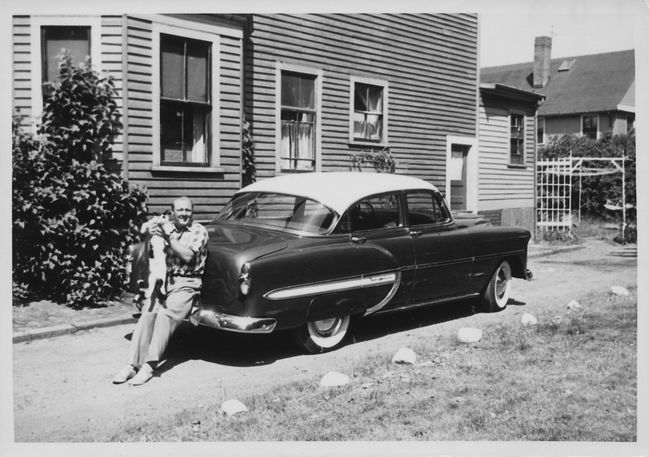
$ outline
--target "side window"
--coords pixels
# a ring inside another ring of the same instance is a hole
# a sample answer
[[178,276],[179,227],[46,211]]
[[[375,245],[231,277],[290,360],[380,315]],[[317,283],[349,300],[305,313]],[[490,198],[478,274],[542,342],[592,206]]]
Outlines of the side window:
[[364,199],[351,206],[343,215],[337,231],[343,233],[379,229],[392,228],[400,226],[399,213],[399,196],[395,193],[390,193],[369,197]]
[[90,56],[90,26],[42,26],[41,30],[42,42],[41,40],[42,52],[42,82],[51,82],[56,81],[58,74],[58,55],[63,52],[69,52],[73,66],[83,62]]
[[416,191],[407,193],[407,205],[408,219],[411,226],[422,225],[437,223],[442,223],[451,221],[451,217],[449,212],[440,195],[429,191]]
[[281,138],[280,145],[282,170],[315,170],[316,131],[317,120],[316,91],[316,76],[282,71],[281,76]]
[[210,95],[210,67],[211,43],[204,42],[171,35],[161,34],[160,39],[161,84],[160,103],[160,139],[161,163],[169,165],[208,165],[210,160],[209,139],[210,114],[212,109]]

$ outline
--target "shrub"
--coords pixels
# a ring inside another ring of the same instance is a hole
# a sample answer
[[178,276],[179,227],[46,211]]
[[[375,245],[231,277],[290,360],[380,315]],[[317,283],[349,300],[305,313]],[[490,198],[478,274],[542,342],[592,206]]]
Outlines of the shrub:
[[112,144],[121,127],[118,110],[114,101],[115,91],[111,78],[102,78],[86,65],[72,66],[69,56],[63,56],[60,63],[59,81],[45,88],[44,111],[39,139],[22,132],[16,118],[13,124],[13,195],[13,260],[14,301],[19,302],[31,299],[46,298],[75,307],[94,305],[103,300],[114,298],[121,293],[126,274],[125,256],[146,214],[146,193],[138,188],[130,189],[127,182],[104,165],[116,166],[112,156]]
[[[632,130],[629,134],[614,135],[610,132],[606,132],[596,141],[583,136],[573,135],[565,135],[554,140],[538,151],[541,157],[548,159],[563,157],[590,157],[600,158],[604,157],[615,158],[626,157],[625,166],[625,188],[627,204],[636,205],[636,169],[635,134]],[[573,208],[581,207],[582,214],[607,220],[620,220],[619,210],[614,212],[605,208],[604,204],[609,200],[616,202],[622,200],[622,173],[616,172],[611,174],[587,177],[582,177],[582,188],[581,203],[579,199],[579,185],[575,178],[572,189],[571,204]],[[627,211],[627,218],[635,219],[635,211]]]
[[256,171],[254,153],[254,140],[252,134],[252,127],[249,121],[245,120],[243,125],[242,140],[242,186],[244,187],[256,181]]

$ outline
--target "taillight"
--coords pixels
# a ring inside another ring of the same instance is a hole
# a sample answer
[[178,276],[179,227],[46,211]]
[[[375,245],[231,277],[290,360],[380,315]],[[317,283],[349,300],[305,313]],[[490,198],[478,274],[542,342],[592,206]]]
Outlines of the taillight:
[[240,286],[240,290],[243,295],[247,295],[249,293],[251,285],[251,280],[250,267],[249,263],[244,263],[241,268],[241,272],[239,278]]

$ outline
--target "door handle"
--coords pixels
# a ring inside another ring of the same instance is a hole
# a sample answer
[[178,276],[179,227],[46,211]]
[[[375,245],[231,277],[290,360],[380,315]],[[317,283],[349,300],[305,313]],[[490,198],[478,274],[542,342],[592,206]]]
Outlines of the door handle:
[[421,235],[422,235],[423,232],[421,231],[409,230],[408,233],[412,238],[417,237]]
[[352,236],[351,239],[352,242],[356,244],[362,244],[366,242],[367,240],[365,237],[361,236]]

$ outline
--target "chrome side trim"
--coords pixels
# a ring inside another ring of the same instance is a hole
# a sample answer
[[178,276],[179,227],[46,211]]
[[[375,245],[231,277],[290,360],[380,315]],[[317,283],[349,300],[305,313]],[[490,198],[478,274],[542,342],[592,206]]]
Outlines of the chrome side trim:
[[384,273],[371,276],[342,280],[303,286],[297,286],[274,290],[264,294],[264,298],[271,300],[279,300],[296,298],[313,295],[336,292],[361,288],[377,286],[394,283],[397,277],[397,273]]
[[391,289],[384,299],[380,301],[377,305],[367,309],[363,315],[364,316],[374,313],[380,310],[393,298],[397,291],[400,285],[401,281],[401,273],[397,271],[396,275],[395,280]]
[[199,318],[199,324],[219,329],[236,332],[245,333],[270,333],[275,329],[276,323],[276,319],[272,318],[256,318],[252,317],[236,316],[203,309],[200,313]]
[[469,299],[474,298],[480,295],[479,293],[472,293],[463,295],[452,297],[438,299],[421,302],[404,306],[397,308],[392,308],[381,312],[387,314],[394,312],[404,311],[416,309],[422,307],[430,306],[457,301],[465,300]]

